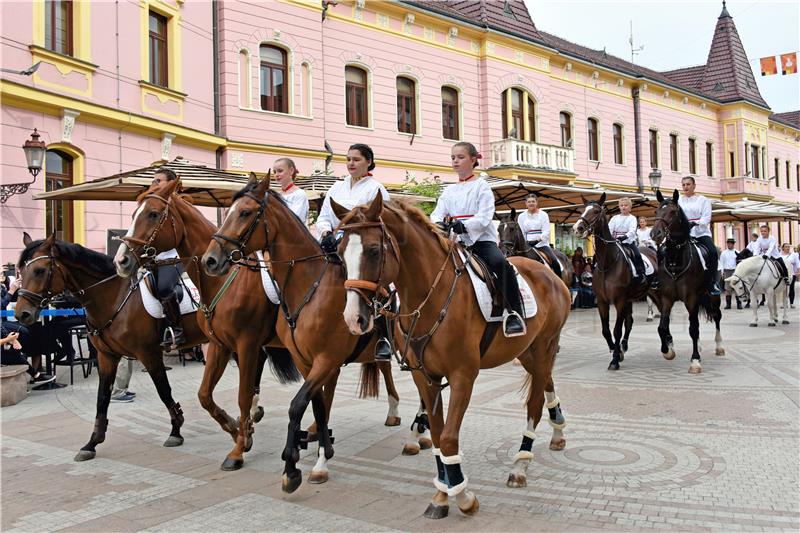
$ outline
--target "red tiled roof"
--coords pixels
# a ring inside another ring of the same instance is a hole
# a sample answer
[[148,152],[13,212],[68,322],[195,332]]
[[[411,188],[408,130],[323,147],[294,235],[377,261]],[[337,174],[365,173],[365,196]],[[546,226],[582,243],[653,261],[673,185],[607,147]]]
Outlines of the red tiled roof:
[[699,84],[699,89],[714,99],[724,103],[740,100],[745,100],[768,109],[768,105],[761,96],[754,78],[748,59],[732,18],[724,7],[718,19],[703,76]]
[[540,41],[541,37],[533,22],[525,5],[522,0],[414,0],[404,2],[423,9],[466,21],[479,26],[496,30],[529,39]]
[[800,130],[800,110],[797,111],[786,112],[780,113],[774,113],[769,116],[769,120],[775,121],[792,127]]
[[696,66],[688,67],[662,72],[663,75],[681,85],[697,89],[699,84],[702,79],[705,69],[705,65],[700,65]]

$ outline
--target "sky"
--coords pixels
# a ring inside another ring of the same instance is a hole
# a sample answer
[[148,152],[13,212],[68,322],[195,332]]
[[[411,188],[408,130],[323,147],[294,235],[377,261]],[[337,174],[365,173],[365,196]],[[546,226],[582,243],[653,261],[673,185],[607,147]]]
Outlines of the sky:
[[[524,0],[536,27],[576,43],[596,49],[606,48],[608,53],[630,61],[631,55],[629,40],[632,20],[634,47],[645,46],[635,57],[636,63],[658,71],[705,64],[718,17],[722,9],[722,1],[712,0],[655,1],[651,0],[623,1],[577,0]],[[729,0],[727,5],[747,55],[761,94],[775,113],[800,110],[800,73],[788,76],[779,74],[762,78],[758,61],[760,57],[800,51],[800,3],[796,0],[753,0],[747,1]]]

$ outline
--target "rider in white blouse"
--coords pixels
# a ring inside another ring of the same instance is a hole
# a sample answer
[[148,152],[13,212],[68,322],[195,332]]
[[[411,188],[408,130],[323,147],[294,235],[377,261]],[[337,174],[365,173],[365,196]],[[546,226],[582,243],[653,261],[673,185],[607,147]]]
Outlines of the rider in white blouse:
[[[337,249],[338,239],[341,235],[334,235],[333,230],[337,228],[340,222],[334,213],[330,203],[332,199],[345,208],[351,209],[356,206],[370,203],[377,194],[381,194],[384,201],[389,201],[389,195],[384,186],[373,177],[370,171],[375,168],[374,154],[371,148],[365,144],[359,144],[350,145],[347,155],[347,168],[350,175],[342,181],[337,181],[328,192],[322,206],[316,225],[321,237],[321,247],[327,253],[335,253]],[[379,337],[375,350],[375,359],[379,361],[391,360],[394,350],[389,334],[390,330],[387,318],[383,315],[374,320]]]
[[612,217],[609,222],[609,230],[614,238],[633,252],[633,262],[636,269],[634,277],[645,278],[645,266],[636,242],[637,234],[637,221],[635,217],[630,214],[632,204],[629,198],[623,198],[619,201],[620,213]]
[[640,246],[645,246],[651,248],[655,250],[656,248],[655,242],[651,239],[651,229],[647,225],[647,221],[645,217],[639,217],[638,221],[640,226],[637,229],[637,241]]
[[293,182],[298,173],[295,163],[290,158],[279,158],[273,165],[273,172],[281,187],[281,191],[280,195],[292,212],[294,212],[303,223],[306,223],[309,207],[308,194]]
[[548,214],[543,210],[538,207],[538,197],[534,194],[530,194],[526,200],[526,204],[527,210],[521,213],[517,218],[517,222],[529,246],[534,247],[538,252],[546,255],[550,261],[550,266],[557,276],[561,277],[561,267],[555,254],[550,245],[550,223]]
[[716,284],[716,279],[718,264],[718,251],[713,241],[710,228],[712,211],[711,202],[705,197],[695,193],[696,183],[692,176],[685,176],[681,182],[683,194],[677,202],[690,223],[690,236],[696,239],[707,250],[706,267],[706,282],[711,295],[719,295],[720,291]]
[[787,284],[789,284],[788,268],[782,259],[779,246],[775,237],[770,235],[770,227],[767,225],[762,225],[760,228],[761,235],[757,241],[758,254],[766,259],[771,258]]
[[451,152],[452,167],[458,175],[459,182],[447,186],[439,198],[435,209],[430,217],[433,222],[441,226],[449,225],[449,229],[459,236],[464,244],[471,247],[473,253],[482,259],[497,278],[499,286],[503,294],[508,313],[504,319],[503,328],[505,337],[517,336],[526,334],[526,327],[522,315],[522,307],[518,284],[514,271],[498,247],[498,233],[493,221],[495,207],[493,194],[487,182],[474,174],[474,168],[478,166],[480,155],[472,143],[460,142],[454,145]]
[[785,243],[782,245],[781,254],[782,258],[791,266],[791,278],[789,286],[789,301],[791,308],[794,308],[795,284],[798,274],[800,271],[800,256],[796,251],[792,251],[791,247],[789,243]]

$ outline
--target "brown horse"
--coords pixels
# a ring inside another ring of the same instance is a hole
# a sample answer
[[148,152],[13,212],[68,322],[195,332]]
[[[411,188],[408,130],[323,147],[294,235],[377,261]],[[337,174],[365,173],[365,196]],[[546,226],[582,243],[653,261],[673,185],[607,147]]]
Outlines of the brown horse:
[[[516,220],[516,210],[512,209],[511,213],[507,215],[498,215],[497,217],[500,222],[498,227],[501,249],[507,257],[512,256],[519,256],[534,260],[542,263],[551,266],[551,261],[547,256],[538,252],[535,247],[531,247],[525,239],[522,231]],[[574,274],[572,263],[568,257],[560,250],[554,249],[553,252],[561,264],[561,278],[568,290],[572,287]]]
[[[216,230],[197,209],[176,192],[180,186],[179,180],[153,186],[143,195],[126,239],[132,246],[122,245],[115,260],[119,275],[131,275],[136,266],[136,257],[147,246],[149,256],[175,248],[181,257],[191,261],[188,273],[200,291],[202,305],[197,320],[210,342],[203,379],[198,394],[200,402],[209,413],[234,438],[235,445],[222,464],[222,470],[235,470],[243,466],[243,454],[252,447],[253,422],[263,411],[257,410],[259,384],[264,360],[262,346],[268,345],[274,372],[281,382],[296,381],[300,377],[288,352],[275,338],[274,328],[278,309],[265,295],[258,270],[237,265],[226,278],[210,277],[199,268],[197,260]],[[213,391],[227,366],[231,353],[236,356],[240,375],[239,400],[240,415],[238,423],[213,401]],[[377,369],[373,363],[364,367],[362,374],[362,393],[377,395]],[[399,417],[393,416],[398,400],[389,368],[387,383],[390,400],[390,413],[386,420],[388,425],[399,425]],[[326,407],[329,412],[336,383],[335,379],[326,385]],[[243,323],[251,325],[242,329]],[[314,426],[308,430],[314,432]]]
[[[548,267],[524,258],[514,257],[511,261],[529,284],[539,304],[537,315],[527,319],[527,334],[512,338],[498,334],[498,323],[486,324],[455,244],[447,240],[419,209],[402,204],[384,204],[379,195],[370,205],[357,207],[350,211],[331,202],[345,235],[339,247],[347,268],[347,295],[344,316],[352,334],[360,336],[371,329],[378,296],[394,282],[401,304],[397,329],[404,361],[410,366],[415,383],[426,405],[433,405],[430,421],[438,475],[434,482],[437,491],[424,516],[441,519],[448,514],[448,496],[455,496],[459,509],[467,515],[478,510],[478,499],[466,488],[467,480],[462,474],[459,441],[460,428],[479,370],[499,366],[518,357],[528,374],[527,426],[507,484],[513,487],[524,486],[536,428],[546,399],[551,419],[557,429],[553,437],[563,441],[560,430],[564,423],[558,400],[552,387],[552,375],[561,331],[569,315],[570,301],[568,290]],[[441,389],[449,385],[450,395],[446,421],[443,414]]]
[[[159,395],[170,414],[172,429],[163,446],[180,446],[184,440],[179,431],[185,420],[180,406],[173,398],[162,357],[160,321],[147,314],[137,285],[117,276],[113,263],[109,257],[79,245],[57,241],[52,235],[44,240],[33,241],[25,234],[25,247],[17,265],[23,281],[14,315],[22,324],[29,325],[38,319],[40,310],[46,307],[53,296],[69,290],[85,309],[88,328],[94,346],[97,350],[99,378],[95,424],[90,440],[75,456],[76,462],[95,458],[97,445],[104,442],[108,424],[107,413],[118,364],[122,356],[133,357],[140,361],[149,373]],[[205,337],[196,324],[186,324],[187,347],[205,342]]]
[[[593,288],[597,298],[597,305],[601,320],[603,335],[613,355],[608,370],[618,370],[628,348],[628,340],[632,329],[633,321],[632,303],[647,296],[659,303],[658,295],[647,279],[634,277],[623,247],[613,237],[608,226],[605,202],[606,196],[604,192],[597,202],[584,200],[585,210],[572,229],[578,237],[583,238],[594,235],[594,242],[596,266],[593,271]],[[641,254],[649,259],[657,271],[656,254],[651,248],[639,247]],[[616,319],[613,338],[609,326],[609,316],[610,304],[616,308]],[[622,334],[623,321],[625,328],[624,338]]]
[[683,301],[689,316],[689,331],[693,345],[689,373],[698,374],[702,372],[700,353],[698,348],[699,334],[699,314],[701,309],[708,319],[715,322],[716,332],[715,339],[717,356],[725,355],[720,330],[721,312],[719,295],[713,296],[709,294],[705,280],[704,269],[699,256],[700,252],[694,245],[690,235],[689,221],[678,204],[679,194],[676,188],[671,198],[665,198],[659,190],[656,195],[659,203],[651,236],[661,249],[659,256],[660,306],[661,317],[658,330],[661,341],[661,352],[667,360],[676,358],[669,326],[671,311],[675,301]]
[[[344,301],[344,275],[342,265],[332,256],[326,255],[305,226],[291,211],[276,192],[270,191],[269,177],[258,182],[252,182],[234,196],[234,201],[222,226],[202,258],[203,267],[209,275],[223,276],[242,258],[257,250],[266,250],[270,254],[269,266],[281,296],[281,312],[277,324],[277,335],[291,352],[296,364],[305,378],[305,382],[292,401],[289,410],[290,419],[286,445],[282,455],[285,465],[282,487],[285,492],[294,492],[302,482],[301,472],[296,466],[304,436],[300,428],[302,416],[311,401],[319,439],[318,461],[311,473],[310,482],[328,478],[326,462],[333,456],[332,438],[327,426],[322,394],[324,385],[337,376],[342,365],[351,362],[372,361],[375,341],[371,334],[356,338],[351,335],[340,317],[340,302]],[[416,449],[430,447],[430,440],[418,433]]]

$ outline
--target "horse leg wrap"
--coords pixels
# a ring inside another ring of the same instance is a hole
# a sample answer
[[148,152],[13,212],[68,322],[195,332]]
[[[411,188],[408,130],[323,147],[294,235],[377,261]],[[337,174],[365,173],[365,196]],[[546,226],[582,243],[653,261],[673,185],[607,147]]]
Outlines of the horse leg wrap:
[[514,461],[515,463],[520,460],[532,460],[534,456],[532,452],[532,448],[535,438],[535,433],[529,430],[525,430],[523,434],[523,438],[518,452],[514,457]]
[[256,392],[253,397],[251,405],[250,414],[251,419],[255,419],[256,414],[258,411],[258,406],[260,398],[260,396],[258,392]]
[[182,426],[184,422],[184,418],[182,409],[179,403],[177,402],[170,406],[168,410],[173,424],[177,424],[178,426]]
[[297,445],[301,449],[306,450],[308,446],[308,432],[304,430],[296,430],[295,432],[294,439]]
[[434,485],[436,489],[442,492],[447,492],[448,488],[447,474],[443,463],[441,459],[441,454],[438,448],[433,447],[432,449],[436,464],[437,470],[437,477],[433,481]]
[[467,478],[463,474],[461,468],[461,463],[462,459],[460,455],[456,455],[452,456],[441,456],[441,460],[444,465],[444,468],[447,481],[447,487],[446,491],[449,497],[455,496],[465,490],[467,485]]
[[429,427],[429,423],[427,414],[423,413],[417,415],[411,425],[411,431],[419,434],[423,434]]
[[548,422],[553,429],[563,429],[565,426],[565,420],[559,404],[554,407],[548,409],[549,415]]
[[95,421],[92,438],[96,443],[100,443],[104,441],[108,425],[108,419],[105,417],[98,417]]

